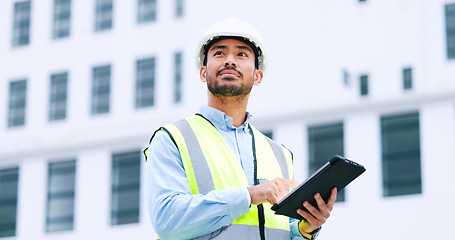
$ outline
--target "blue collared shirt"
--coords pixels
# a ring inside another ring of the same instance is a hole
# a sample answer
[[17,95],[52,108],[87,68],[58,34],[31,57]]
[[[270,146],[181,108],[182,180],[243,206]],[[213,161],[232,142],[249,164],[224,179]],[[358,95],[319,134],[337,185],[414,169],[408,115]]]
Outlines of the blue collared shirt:
[[[184,168],[179,152],[169,136],[165,131],[159,131],[155,136],[149,147],[148,154],[148,160],[146,164],[147,200],[149,214],[156,233],[163,239],[188,239],[207,234],[230,224],[236,219],[248,212],[251,200],[247,188],[243,187],[231,189],[212,191],[207,194],[193,195],[188,185]],[[253,186],[254,176],[252,138],[248,126],[252,116],[248,113],[244,124],[236,128],[233,124],[233,119],[216,109],[204,105],[199,112],[215,126],[228,144],[238,160],[239,160],[247,178],[249,186]],[[291,240],[305,239],[300,235],[298,228],[298,221],[290,219]]]

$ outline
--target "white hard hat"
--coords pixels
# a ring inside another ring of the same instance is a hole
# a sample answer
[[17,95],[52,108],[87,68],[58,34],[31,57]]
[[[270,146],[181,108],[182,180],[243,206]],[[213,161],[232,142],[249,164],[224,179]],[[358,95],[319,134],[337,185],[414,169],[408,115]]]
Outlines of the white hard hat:
[[241,38],[254,46],[257,49],[253,49],[256,53],[256,59],[257,69],[265,71],[265,58],[264,49],[259,32],[250,24],[239,20],[234,18],[229,19],[215,23],[208,28],[201,39],[197,48],[196,59],[198,71],[203,66],[205,61],[206,47],[211,41],[216,39],[220,37],[237,37]]

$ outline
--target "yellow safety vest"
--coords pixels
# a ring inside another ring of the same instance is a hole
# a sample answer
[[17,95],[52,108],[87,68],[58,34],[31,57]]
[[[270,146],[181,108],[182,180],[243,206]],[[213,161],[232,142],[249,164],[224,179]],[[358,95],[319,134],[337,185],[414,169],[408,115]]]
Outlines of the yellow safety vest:
[[[216,128],[206,119],[200,115],[196,115],[158,129],[155,133],[161,130],[168,132],[178,149],[181,157],[190,189],[193,194],[206,194],[211,191],[241,187],[248,187],[248,181],[239,161]],[[257,172],[257,179],[271,180],[278,178],[293,179],[292,154],[288,149],[267,137],[250,125],[253,135],[253,151]],[[209,238],[204,237],[200,239],[260,239],[259,232],[258,206],[252,205],[248,213],[233,221],[232,225],[221,230],[215,238]],[[289,218],[284,216],[274,214],[269,203],[263,203],[265,222],[265,239],[290,239]],[[144,150],[146,157],[148,149]]]

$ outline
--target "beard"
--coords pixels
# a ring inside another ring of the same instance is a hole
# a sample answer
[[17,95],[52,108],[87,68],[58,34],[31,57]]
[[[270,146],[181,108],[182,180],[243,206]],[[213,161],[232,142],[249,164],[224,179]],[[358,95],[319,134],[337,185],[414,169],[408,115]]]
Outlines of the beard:
[[222,84],[216,81],[210,81],[208,78],[207,83],[208,89],[213,95],[218,97],[222,96],[226,97],[241,96],[248,95],[250,92],[252,87],[247,88],[243,83],[239,84],[236,84],[232,82],[229,82]]
[[[214,96],[219,97],[226,97],[243,96],[248,95],[251,91],[253,84],[246,86],[242,82],[238,83],[237,84],[236,79],[227,77],[223,78],[222,82],[216,80],[216,77],[218,77],[220,73],[223,69],[219,71],[218,71],[214,80],[212,79],[207,76],[207,85],[208,89]],[[243,75],[239,72],[240,75],[243,79]]]

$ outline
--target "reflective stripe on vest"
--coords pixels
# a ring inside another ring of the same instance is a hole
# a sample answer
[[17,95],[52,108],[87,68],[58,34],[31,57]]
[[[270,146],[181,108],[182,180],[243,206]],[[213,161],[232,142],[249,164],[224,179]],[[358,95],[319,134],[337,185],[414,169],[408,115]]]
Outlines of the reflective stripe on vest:
[[[247,179],[239,161],[217,129],[208,121],[208,120],[196,115],[166,126],[162,128],[168,132],[179,150],[189,186],[193,194],[206,194],[211,191],[239,187],[248,187]],[[279,177],[288,179],[292,179],[292,155],[288,149],[268,138],[251,126],[255,145],[256,160],[258,164],[257,175],[258,179],[264,179],[271,180]],[[248,213],[235,220],[231,226],[223,229],[215,239],[233,239],[232,234],[239,235],[239,239],[260,239],[258,227],[258,211],[256,205],[252,205]],[[263,203],[265,214],[265,230],[267,239],[290,239],[289,220],[286,216],[274,215],[270,203]],[[244,235],[251,232],[252,235]]]
[[[256,226],[245,225],[233,224],[233,225],[219,229],[209,234],[192,239],[195,240],[207,240],[211,239],[216,240],[230,240],[234,239],[237,240],[244,239],[253,240],[260,239],[258,227]],[[265,235],[266,239],[275,240],[290,240],[290,232],[285,230],[277,229],[269,229],[265,228]]]
[[[192,167],[195,175],[198,192],[193,192],[193,194],[201,193],[202,194],[206,194],[211,191],[215,189],[213,182],[212,175],[207,173],[210,173],[210,169],[206,161],[202,161],[199,159],[205,159],[204,155],[196,137],[189,123],[185,120],[180,120],[174,124],[180,131],[186,144],[188,151],[188,156],[191,162]],[[184,161],[188,161],[187,157]],[[189,163],[186,164],[188,167]]]

